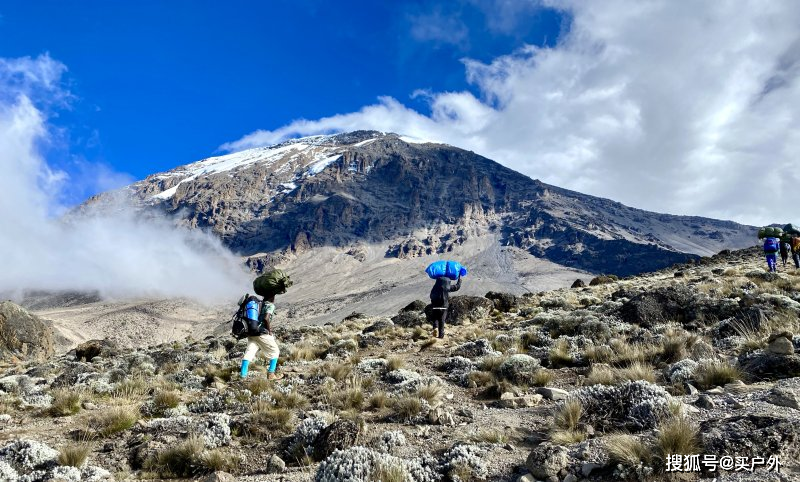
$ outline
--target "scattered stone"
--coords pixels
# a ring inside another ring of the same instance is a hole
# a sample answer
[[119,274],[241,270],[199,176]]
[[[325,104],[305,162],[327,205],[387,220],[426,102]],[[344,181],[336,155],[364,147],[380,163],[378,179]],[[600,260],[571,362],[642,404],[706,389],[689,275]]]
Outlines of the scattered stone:
[[410,303],[401,309],[399,313],[410,312],[416,312],[423,313],[427,304],[427,303],[421,300],[415,300]]
[[403,311],[391,318],[394,325],[407,328],[411,328],[428,324],[429,322],[424,312],[410,311]]
[[581,468],[581,472],[584,477],[588,477],[594,469],[599,469],[603,467],[603,465],[596,463],[591,462],[587,462],[582,464]]
[[563,482],[576,482],[578,481],[578,477],[575,475],[571,473],[569,473],[563,480]]
[[236,482],[237,478],[229,473],[221,471],[218,471],[208,475],[201,480],[204,482]]
[[766,352],[754,352],[756,353],[746,354],[739,357],[739,364],[743,370],[756,379],[765,380],[773,380],[796,377],[800,376],[800,357],[798,354],[782,355]]
[[550,387],[540,387],[536,389],[536,392],[544,397],[545,399],[557,401],[560,400],[564,400],[568,398],[569,394],[568,392],[562,389]]
[[532,474],[526,474],[519,477],[518,482],[537,482],[535,478]]
[[494,301],[483,297],[469,296],[455,296],[450,298],[447,319],[448,324],[455,325],[461,325],[479,321],[489,316],[494,308]]
[[526,460],[526,467],[534,477],[541,479],[558,476],[559,472],[567,467],[569,461],[567,448],[547,442],[543,442],[531,451]]
[[285,471],[286,465],[284,461],[277,455],[273,454],[269,459],[267,463],[266,472],[270,474],[281,473]]
[[769,342],[767,349],[767,351],[774,354],[783,355],[791,355],[795,352],[793,344],[791,338],[781,337],[777,337]]
[[94,339],[82,343],[75,348],[75,359],[78,361],[82,361],[91,362],[94,358],[99,357],[108,358],[118,356],[120,351],[116,343],[110,340],[100,340]]
[[707,394],[701,394],[698,398],[694,403],[697,406],[709,410],[715,408],[716,404]]
[[596,385],[582,388],[571,393],[571,397],[577,400],[582,404],[584,416],[587,422],[605,431],[614,430],[625,428],[634,432],[654,428],[660,420],[668,415],[671,396],[661,387],[642,380],[628,382],[615,386]]
[[453,349],[452,355],[470,358],[474,358],[486,356],[499,356],[501,353],[493,349],[489,340],[482,338],[474,341],[465,343]]
[[313,458],[316,460],[323,460],[337,450],[343,450],[352,447],[355,443],[360,432],[359,426],[355,421],[343,419],[340,419],[321,430],[312,444],[313,448]]
[[380,318],[380,319],[363,329],[362,333],[366,334],[386,329],[389,329],[395,326],[391,319],[385,318]]
[[581,279],[579,278],[574,281],[571,286],[572,289],[578,288],[582,288],[586,287],[586,283]]
[[602,275],[595,277],[590,281],[589,286],[595,286],[613,283],[613,282],[618,281],[618,277],[614,275]]
[[766,397],[766,401],[774,405],[779,406],[792,408],[796,410],[800,410],[800,395],[797,390],[786,387],[774,386],[768,393]]
[[502,312],[510,312],[516,310],[518,306],[518,300],[517,296],[508,293],[496,292],[491,291],[486,293],[485,298],[492,300],[494,303],[494,308]]
[[502,378],[510,381],[516,384],[528,384],[535,374],[540,368],[539,360],[528,355],[522,354],[515,354],[503,361],[498,368],[498,373]]

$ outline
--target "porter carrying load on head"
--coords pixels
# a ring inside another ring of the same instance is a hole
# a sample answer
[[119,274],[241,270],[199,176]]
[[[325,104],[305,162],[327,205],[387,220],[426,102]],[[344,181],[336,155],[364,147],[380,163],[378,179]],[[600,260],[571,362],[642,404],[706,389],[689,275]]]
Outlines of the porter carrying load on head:
[[[449,303],[449,293],[460,290],[462,277],[467,275],[467,269],[457,262],[453,261],[437,261],[428,266],[426,272],[430,278],[435,279],[436,281],[430,293],[433,316],[432,322],[435,336],[439,338],[444,338],[444,327],[446,320]],[[451,280],[457,280],[455,286],[451,285]]]

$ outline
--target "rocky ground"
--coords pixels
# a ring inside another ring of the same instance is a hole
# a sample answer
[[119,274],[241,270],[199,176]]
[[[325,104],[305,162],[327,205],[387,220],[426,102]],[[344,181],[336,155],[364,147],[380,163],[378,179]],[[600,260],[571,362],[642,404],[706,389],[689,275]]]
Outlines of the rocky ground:
[[[205,477],[210,480],[361,481],[489,481],[722,480],[800,480],[800,336],[800,272],[790,268],[770,275],[756,249],[722,254],[695,263],[629,279],[597,278],[590,285],[520,296],[496,293],[453,298],[446,340],[433,339],[426,321],[425,302],[413,302],[392,318],[352,314],[337,325],[299,326],[279,322],[284,380],[267,382],[261,362],[247,380],[238,379],[238,366],[245,344],[223,335],[134,349],[103,341],[90,341],[62,355],[34,349],[35,339],[7,349],[0,379],[0,480],[120,480]],[[704,472],[669,472],[667,462],[692,464],[691,454],[697,454]],[[5,304],[0,313],[1,326],[14,326],[7,319],[25,315]],[[777,456],[781,471],[767,470]],[[713,459],[722,466],[708,470]]]

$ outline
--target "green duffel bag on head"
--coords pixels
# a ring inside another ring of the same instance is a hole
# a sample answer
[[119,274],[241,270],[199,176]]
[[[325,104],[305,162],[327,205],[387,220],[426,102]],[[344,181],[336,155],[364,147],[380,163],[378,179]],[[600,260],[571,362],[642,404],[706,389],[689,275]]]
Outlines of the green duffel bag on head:
[[783,228],[783,232],[786,234],[793,235],[800,235],[800,229],[797,228],[792,225],[794,224],[788,223],[790,224],[786,224]]
[[256,278],[253,283],[253,288],[256,293],[261,296],[270,296],[285,293],[287,289],[293,285],[293,282],[287,274],[281,270],[277,269],[274,269],[269,272],[262,275]]

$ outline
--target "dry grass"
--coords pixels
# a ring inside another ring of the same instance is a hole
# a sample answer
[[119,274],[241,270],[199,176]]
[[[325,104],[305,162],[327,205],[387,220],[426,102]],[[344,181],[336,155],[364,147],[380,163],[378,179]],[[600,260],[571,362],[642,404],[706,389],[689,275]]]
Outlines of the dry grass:
[[420,351],[425,350],[430,348],[438,343],[438,338],[431,337],[423,341],[420,345]]
[[734,381],[743,379],[743,375],[740,369],[727,361],[716,361],[705,361],[700,363],[695,373],[695,379],[701,389],[709,389],[718,386],[723,386]]
[[292,347],[287,358],[293,361],[312,361],[321,358],[327,350],[327,346],[321,348],[318,344],[302,343]]
[[332,378],[338,382],[345,380],[352,373],[352,365],[347,363],[326,363],[318,369],[319,374]]
[[533,386],[543,387],[548,385],[553,381],[554,377],[553,373],[549,370],[543,368],[538,370],[537,370],[530,381]]
[[251,408],[250,421],[254,424],[261,426],[269,430],[286,433],[292,430],[293,420],[293,412],[286,408],[276,408],[271,403],[264,401],[257,401]]
[[422,401],[416,396],[410,395],[406,395],[393,400],[392,407],[397,415],[401,418],[408,421],[419,415],[422,409]]
[[276,391],[269,391],[268,393],[273,400],[275,408],[283,408],[293,410],[301,410],[306,409],[309,405],[309,400],[301,393],[294,391],[288,393],[284,393]]
[[145,468],[155,471],[161,475],[170,475],[178,477],[190,477],[198,474],[202,472],[202,467],[200,462],[204,449],[204,442],[202,437],[198,436],[191,436],[174,446],[168,448],[147,460],[145,463]]
[[573,358],[569,355],[569,343],[565,340],[562,339],[557,341],[549,353],[549,361],[551,367],[556,368],[571,366],[573,362]]
[[377,464],[373,469],[373,471],[369,480],[377,482],[406,482],[412,478],[404,467],[396,465],[391,465]]
[[331,404],[336,408],[342,410],[360,410],[363,408],[365,401],[365,393],[361,387],[353,387],[333,393],[331,397]]
[[75,390],[63,389],[58,389],[51,392],[53,400],[48,411],[49,414],[56,417],[72,415],[78,413],[81,409],[81,401],[82,397],[81,392]]
[[261,394],[269,391],[272,387],[273,383],[264,377],[255,377],[246,383],[247,388],[253,395],[257,396]]
[[387,362],[386,364],[387,370],[392,371],[405,367],[405,361],[401,357],[395,356],[391,356],[387,358]]
[[611,362],[614,358],[614,354],[613,349],[607,346],[603,345],[594,345],[586,348],[584,354],[586,358],[593,363],[607,363]]
[[755,327],[754,324],[749,321],[736,319],[731,322],[731,326],[736,334],[741,338],[738,348],[739,353],[747,353],[766,347],[766,335],[763,330]]
[[499,356],[488,356],[483,358],[478,366],[480,370],[485,371],[492,372],[496,372],[501,364],[505,361],[507,357]]
[[372,394],[369,398],[367,402],[367,406],[372,410],[379,410],[384,408],[388,406],[390,400],[388,395],[384,391],[380,391]]
[[554,417],[554,426],[559,429],[566,430],[575,430],[578,428],[583,409],[581,403],[577,400],[569,399],[555,411]]
[[121,432],[130,428],[135,424],[139,417],[139,411],[136,406],[126,405],[120,406],[112,406],[99,413],[94,414],[89,420],[89,425],[90,429],[94,434],[105,437]]
[[581,430],[562,430],[558,429],[552,431],[549,436],[551,442],[558,445],[564,445],[564,446],[582,442],[587,439],[587,434]]
[[654,450],[660,460],[665,461],[668,455],[673,454],[689,455],[699,453],[700,448],[699,439],[699,431],[698,427],[685,417],[675,416],[666,420],[659,425],[655,443]]
[[680,330],[670,329],[664,335],[660,348],[660,359],[666,363],[674,363],[687,357],[687,348],[689,348],[689,341],[690,339],[685,331]]
[[484,429],[486,430],[481,430],[475,434],[472,441],[479,442],[483,442],[497,444],[504,444],[509,442],[509,438],[507,434],[503,431],[498,429]]
[[629,434],[621,433],[615,433],[604,437],[603,441],[610,460],[614,463],[617,463],[628,466],[635,466],[641,463],[649,464],[652,458],[651,450],[639,438]]
[[84,465],[88,456],[91,452],[91,445],[85,442],[79,442],[71,444],[62,447],[59,453],[58,460],[59,465],[64,466],[70,466],[80,468]]
[[421,385],[416,392],[417,397],[427,401],[431,406],[435,406],[439,404],[443,398],[445,393],[445,387],[441,384],[437,382],[432,382]]
[[117,384],[112,393],[112,395],[116,398],[128,400],[142,400],[150,393],[151,385],[145,378],[139,377],[135,377],[129,378]]
[[632,381],[643,380],[654,384],[656,380],[655,373],[652,366],[648,363],[636,361],[625,368],[617,369],[617,379],[623,381],[629,380]]
[[160,391],[155,395],[153,400],[154,406],[157,411],[162,411],[177,407],[181,402],[181,396],[179,391],[167,390],[165,391]]
[[604,364],[600,364],[596,365],[593,365],[585,380],[586,385],[595,385],[599,384],[604,385],[615,385],[617,382],[617,373],[615,369]]

